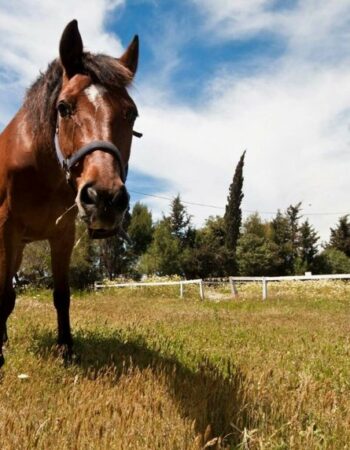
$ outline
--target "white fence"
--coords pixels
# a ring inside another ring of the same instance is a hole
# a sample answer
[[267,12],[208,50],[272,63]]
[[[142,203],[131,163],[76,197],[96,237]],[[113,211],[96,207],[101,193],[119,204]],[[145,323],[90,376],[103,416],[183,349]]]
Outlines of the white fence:
[[350,274],[319,275],[306,274],[301,276],[291,276],[269,277],[228,277],[231,285],[231,290],[233,297],[238,296],[237,283],[246,282],[262,282],[262,299],[267,301],[268,295],[268,282],[293,281],[300,281],[323,280],[337,280],[341,279],[345,280],[350,279]]
[[201,279],[197,279],[195,280],[186,280],[163,282],[142,282],[120,283],[109,283],[105,284],[99,283],[95,283],[94,286],[95,290],[105,288],[119,288],[126,287],[130,288],[137,287],[168,286],[173,286],[178,285],[180,289],[180,297],[183,298],[184,292],[184,285],[197,284],[199,285],[199,294],[201,299],[204,300],[204,281]]
[[[268,295],[268,282],[293,281],[329,280],[345,280],[350,279],[350,274],[320,275],[313,275],[308,273],[301,276],[260,277],[228,277],[228,283],[230,284],[232,296],[234,298],[238,296],[237,284],[245,282],[260,282],[262,285],[262,299],[267,301]],[[196,284],[199,286],[199,294],[202,301],[205,297],[204,285],[225,284],[225,281],[219,281],[211,280],[206,281],[202,279],[196,279],[194,280],[188,280],[156,282],[142,282],[120,283],[95,283],[94,286],[95,290],[106,288],[121,288],[125,287],[129,288],[142,287],[165,286],[179,286],[179,293],[181,298],[183,298],[185,285]]]

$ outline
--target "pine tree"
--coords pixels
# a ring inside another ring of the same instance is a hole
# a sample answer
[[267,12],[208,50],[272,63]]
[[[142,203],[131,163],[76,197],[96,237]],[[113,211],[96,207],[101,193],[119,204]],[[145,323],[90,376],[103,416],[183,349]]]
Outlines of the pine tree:
[[174,236],[175,236],[179,239],[182,246],[186,245],[186,241],[191,228],[191,216],[187,212],[186,208],[181,201],[180,196],[181,195],[177,195],[171,202],[171,210],[169,218],[171,230]]
[[295,266],[296,272],[303,273],[309,270],[313,271],[318,268],[314,264],[318,249],[317,244],[319,237],[316,231],[307,219],[300,225],[299,231],[299,242],[298,257],[296,261]]
[[331,232],[330,241],[327,247],[334,248],[339,250],[343,252],[350,258],[350,224],[348,219],[348,215],[340,217],[339,222],[334,230],[331,227]]
[[244,151],[236,167],[233,179],[229,189],[229,195],[228,195],[224,218],[225,224],[225,231],[226,235],[225,242],[227,248],[231,254],[231,258],[230,265],[232,265],[232,269],[227,268],[229,273],[235,270],[235,257],[237,244],[240,234],[240,230],[242,219],[241,203],[244,196],[242,189],[244,180],[243,175],[244,160],[246,151]]
[[276,217],[271,221],[272,238],[273,242],[278,246],[278,263],[276,267],[276,275],[291,275],[295,273],[299,250],[300,228],[299,221],[300,219],[301,201],[295,205],[290,205],[284,214],[278,211]]
[[294,269],[293,266],[293,250],[291,240],[291,234],[290,223],[289,218],[285,215],[278,211],[275,218],[271,222],[271,237],[272,241],[276,244],[277,248],[277,254],[275,270],[276,271],[275,275],[280,275],[280,276],[293,274]]
[[301,206],[301,201],[295,205],[291,205],[287,208],[286,215],[289,219],[290,233],[290,242],[292,250],[292,262],[293,266],[298,255],[299,239],[299,225]]
[[302,263],[305,267],[305,270],[309,270],[312,269],[312,265],[315,257],[318,251],[317,244],[319,237],[317,233],[314,228],[310,225],[308,220],[306,219],[300,227],[299,232],[299,255]]

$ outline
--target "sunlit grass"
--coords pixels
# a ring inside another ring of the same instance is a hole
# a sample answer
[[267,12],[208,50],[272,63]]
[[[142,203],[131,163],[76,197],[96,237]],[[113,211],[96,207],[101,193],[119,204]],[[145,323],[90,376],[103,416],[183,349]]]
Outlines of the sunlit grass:
[[[261,286],[239,285],[239,298],[231,300],[229,288],[206,288],[206,293],[211,300],[200,302],[197,287],[186,287],[184,300],[179,299],[178,287],[112,290],[73,296],[71,313],[78,359],[66,368],[55,350],[55,314],[49,292],[28,292],[21,295],[10,321],[10,345],[6,350],[6,363],[0,383],[0,449],[36,448],[41,449],[195,449],[210,448],[275,449],[349,449],[350,435],[350,285],[343,283],[321,283],[277,283],[269,287],[270,300],[261,302]],[[21,374],[29,375],[27,379],[17,378]],[[217,301],[220,294],[224,301]]]

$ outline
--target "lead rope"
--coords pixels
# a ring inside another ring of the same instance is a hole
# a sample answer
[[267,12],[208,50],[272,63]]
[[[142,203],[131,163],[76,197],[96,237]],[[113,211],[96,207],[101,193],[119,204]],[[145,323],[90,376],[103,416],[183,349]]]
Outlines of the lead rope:
[[85,228],[78,240],[76,242],[73,248],[74,251],[79,245],[82,239],[87,232],[87,229]]
[[[66,210],[63,214],[56,219],[55,224],[57,226],[66,214],[78,205],[74,204]],[[81,235],[78,239],[74,245],[73,250],[77,248],[79,245],[82,239],[87,232],[87,228],[86,230],[85,228]]]
[[74,208],[77,207],[77,204],[75,203],[65,211],[56,219],[55,224],[57,226],[66,214]]

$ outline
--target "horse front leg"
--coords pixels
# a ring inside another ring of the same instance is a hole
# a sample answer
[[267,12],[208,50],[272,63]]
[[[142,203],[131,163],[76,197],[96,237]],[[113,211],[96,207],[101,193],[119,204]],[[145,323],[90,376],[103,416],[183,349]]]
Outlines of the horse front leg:
[[74,227],[68,232],[63,234],[62,236],[49,240],[51,249],[51,260],[54,288],[53,295],[54,305],[57,311],[58,331],[58,345],[65,359],[70,359],[72,356],[73,341],[71,333],[69,312],[70,304],[69,271],[69,267],[70,259],[74,243]]
[[3,345],[7,340],[7,332],[6,323],[15,306],[16,293],[13,287],[12,279],[18,268],[17,260],[20,263],[23,250],[23,246],[16,241],[14,232],[9,224],[4,224],[0,229],[0,367],[4,364]]
[[8,318],[12,312],[14,308],[15,304],[16,294],[14,289],[10,281],[6,281],[5,286],[1,289],[0,300],[0,368],[4,364],[5,360],[3,354],[3,345],[7,340],[7,332],[6,323]]
[[[13,270],[11,270],[11,274],[13,271],[13,275],[9,277],[6,284],[7,288],[5,290],[5,296],[8,300],[7,301],[9,305],[10,313],[7,315],[9,316],[14,308],[15,304],[16,294],[15,290],[13,287],[13,277],[17,280],[16,275],[20,267],[22,260],[24,247],[23,243],[15,247],[15,252],[12,259],[14,260]],[[3,344],[8,343],[8,336],[6,323],[5,323],[3,335]],[[6,304],[6,299],[5,302]]]

